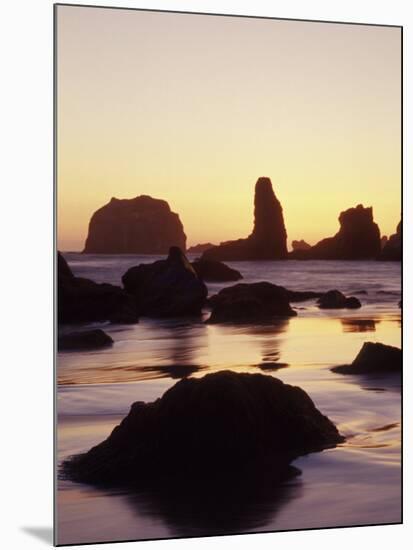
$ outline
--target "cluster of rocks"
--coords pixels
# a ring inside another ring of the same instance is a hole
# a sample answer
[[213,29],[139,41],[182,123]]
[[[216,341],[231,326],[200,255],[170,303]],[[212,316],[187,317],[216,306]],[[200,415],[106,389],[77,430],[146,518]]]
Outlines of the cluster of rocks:
[[137,402],[132,405],[129,413],[105,440],[85,453],[71,458],[63,466],[63,473],[72,479],[87,483],[139,487],[162,483],[165,478],[172,477],[182,482],[201,476],[227,475],[247,466],[263,468],[265,464],[282,479],[292,460],[301,455],[335,446],[345,440],[333,423],[317,409],[308,395],[300,388],[288,385],[271,376],[221,371],[201,377],[180,380],[159,399],[150,403]]
[[318,306],[323,309],[356,308],[362,307],[357,297],[347,297],[337,290],[332,290],[325,293],[310,291],[294,291],[268,282],[240,283],[223,289],[207,301],[208,291],[204,281],[223,281],[238,280],[243,277],[239,272],[230,268],[223,263],[211,260],[201,260],[190,263],[183,252],[177,247],[171,247],[167,258],[148,264],[140,264],[129,269],[122,277],[123,288],[107,284],[98,284],[86,279],[75,277],[62,255],[58,254],[58,318],[60,323],[69,323],[99,321],[126,322],[137,322],[139,316],[156,317],[174,317],[199,315],[207,302],[212,311],[208,323],[220,323],[233,322],[238,323],[269,322],[273,319],[291,317],[297,315],[290,303],[314,299],[318,299]]
[[258,323],[267,322],[282,317],[291,317],[298,314],[291,307],[290,303],[316,299],[320,309],[356,309],[361,307],[361,302],[355,297],[347,297],[336,289],[324,293],[311,291],[295,291],[267,282],[258,282],[249,284],[243,283],[224,288],[215,295],[208,299],[208,304],[212,311],[210,317],[207,322],[212,324],[219,323]]
[[[189,248],[189,253],[202,253],[202,260],[229,261],[299,259],[345,260],[359,260],[372,259],[400,261],[402,252],[401,222],[398,226],[396,233],[389,238],[381,237],[378,225],[373,221],[373,209],[362,205],[342,211],[339,217],[340,228],[336,235],[322,240],[313,246],[302,240],[292,240],[292,251],[287,253],[287,234],[284,221],[282,207],[274,192],[270,178],[261,176],[255,184],[254,203],[254,223],[252,232],[248,237],[224,242],[217,246],[206,242]],[[186,246],[186,236],[178,214],[172,212],[166,201],[143,195],[130,199],[120,199],[112,198],[109,203],[97,210],[92,216],[83,253],[128,254],[166,254],[171,247],[176,246],[185,252]]]

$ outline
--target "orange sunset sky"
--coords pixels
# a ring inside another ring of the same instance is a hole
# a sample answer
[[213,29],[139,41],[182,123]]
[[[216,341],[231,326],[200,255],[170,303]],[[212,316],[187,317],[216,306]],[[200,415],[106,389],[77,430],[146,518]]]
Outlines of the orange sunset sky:
[[143,194],[167,200],[173,210],[179,214],[190,244],[219,241],[248,236],[252,228],[254,183],[259,176],[269,176],[283,207],[289,247],[293,239],[304,239],[312,244],[337,232],[339,211],[361,203],[372,208],[383,235],[393,233],[400,218],[400,152],[401,148],[400,55],[401,30],[397,28],[211,16],[60,6],[57,15],[57,177],[58,247],[62,250],[82,250],[91,213],[114,197],[129,198]]

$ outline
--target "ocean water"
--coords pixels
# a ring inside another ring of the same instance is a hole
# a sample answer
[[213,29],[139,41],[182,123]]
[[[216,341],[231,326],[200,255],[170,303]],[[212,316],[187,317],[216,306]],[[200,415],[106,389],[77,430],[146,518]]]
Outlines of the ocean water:
[[[198,318],[161,320],[143,319],[136,325],[93,324],[103,328],[114,340],[113,348],[90,352],[63,352],[58,354],[58,460],[86,450],[106,437],[137,400],[152,401],[183,376],[202,376],[208,372],[223,369],[248,372],[265,372],[304,389],[323,413],[330,417],[347,440],[338,447],[303,457],[293,462],[303,473],[271,492],[264,491],[254,479],[240,480],[240,490],[235,494],[220,495],[214,504],[203,504],[203,499],[198,493],[183,495],[104,490],[64,480],[58,482],[58,539],[60,544],[279,530],[400,522],[401,515],[400,423],[401,419],[401,381],[391,376],[345,376],[331,372],[331,366],[352,362],[365,340],[400,346],[401,334],[401,279],[400,264],[391,262],[286,261],[282,262],[227,262],[243,274],[245,282],[268,281],[296,290],[326,291],[335,288],[360,299],[363,307],[358,310],[319,310],[314,301],[293,304],[298,316],[269,326],[205,325],[208,311]],[[67,253],[65,257],[76,275],[120,285],[122,275],[129,267],[158,259],[154,256],[110,256]],[[227,285],[215,283],[208,285],[210,295]]]

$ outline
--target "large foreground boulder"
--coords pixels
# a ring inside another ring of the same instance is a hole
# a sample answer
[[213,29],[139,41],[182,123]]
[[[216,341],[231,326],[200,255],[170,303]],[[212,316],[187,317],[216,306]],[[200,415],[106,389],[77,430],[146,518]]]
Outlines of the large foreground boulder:
[[222,289],[219,293],[211,297],[208,302],[212,309],[211,315],[207,322],[212,324],[215,323],[244,323],[267,322],[280,317],[288,317],[295,316],[296,312],[291,308],[288,297],[288,292],[283,288],[268,282],[259,282],[250,284],[242,283]]
[[153,198],[144,194],[131,199],[120,199],[112,198],[109,203],[97,210],[90,219],[88,235],[85,244],[84,253],[121,254],[166,254],[171,246],[177,246],[184,250],[186,246],[186,236],[178,214],[172,212],[167,202],[163,200]]
[[108,321],[124,323],[133,323],[138,321],[138,314],[133,297],[119,287],[109,284],[98,284],[91,280],[79,277],[75,277],[62,254],[58,251],[57,266],[57,310],[59,323],[80,323],[100,321]]
[[293,259],[349,260],[375,259],[379,256],[381,249],[380,229],[373,219],[373,210],[370,206],[365,208],[360,203],[357,207],[348,209],[340,214],[339,218],[340,228],[338,232],[335,236],[324,239],[308,249],[295,250],[290,253],[289,257]]
[[385,345],[381,343],[365,342],[353,362],[349,365],[342,365],[331,368],[332,371],[343,374],[358,374],[381,373],[396,373],[400,374],[402,369],[402,350],[396,347]]
[[247,238],[224,242],[217,246],[208,249],[202,254],[202,259],[209,260],[231,261],[242,260],[274,260],[287,258],[287,235],[284,223],[282,207],[273,190],[270,178],[261,176],[257,181],[255,187],[254,210],[254,224],[253,231]]
[[74,457],[64,464],[63,470],[66,475],[75,480],[88,483],[123,485],[134,487],[156,484],[162,479],[170,476],[185,483],[192,477],[218,476],[224,472],[229,473],[248,464],[259,468],[266,464],[282,475],[292,460],[301,455],[336,445],[344,440],[332,422],[317,409],[308,395],[300,388],[288,385],[270,376],[222,371],[200,378],[188,378],[177,383],[160,398],[151,403],[138,402],[133,404],[129,413],[107,439],[84,454]]
[[58,336],[58,347],[59,351],[93,350],[113,346],[113,339],[101,329],[95,329],[93,330],[89,330],[76,332],[72,332]]
[[344,294],[337,290],[330,290],[321,296],[318,300],[318,305],[320,309],[357,309],[361,307],[361,303],[358,298],[354,297],[346,297]]
[[125,290],[134,296],[137,307],[142,315],[154,317],[173,317],[199,314],[206,300],[207,294],[207,288],[204,282],[200,279],[182,251],[176,247],[171,247],[167,259],[148,264],[142,264],[131,268],[123,275],[122,280]]
[[236,281],[243,278],[240,272],[228,266],[222,262],[211,260],[197,260],[192,263],[192,266],[200,279],[209,282],[217,282]]
[[384,245],[380,255],[378,259],[385,261],[401,261],[402,257],[402,231],[401,222],[399,222],[395,234],[391,235],[387,241]]

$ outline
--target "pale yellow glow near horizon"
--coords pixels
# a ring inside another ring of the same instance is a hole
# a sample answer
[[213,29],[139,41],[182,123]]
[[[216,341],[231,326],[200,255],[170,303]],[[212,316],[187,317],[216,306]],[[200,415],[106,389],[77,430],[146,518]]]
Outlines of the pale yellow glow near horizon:
[[58,166],[58,247],[62,250],[82,250],[90,216],[113,197],[130,198],[143,194],[167,200],[172,210],[180,214],[190,245],[206,241],[215,242],[247,236],[252,229],[254,184],[259,176],[269,176],[284,210],[289,248],[293,239],[304,239],[312,244],[337,232],[339,212],[360,203],[373,207],[375,219],[384,235],[393,233],[400,219],[401,203],[400,154],[400,29],[396,28],[208,16],[62,6],[58,8],[57,76]]

